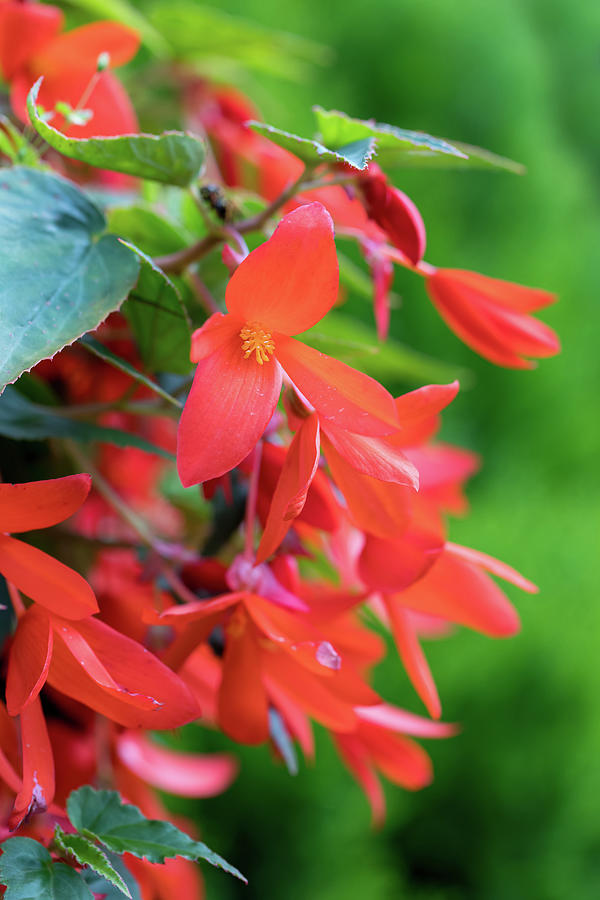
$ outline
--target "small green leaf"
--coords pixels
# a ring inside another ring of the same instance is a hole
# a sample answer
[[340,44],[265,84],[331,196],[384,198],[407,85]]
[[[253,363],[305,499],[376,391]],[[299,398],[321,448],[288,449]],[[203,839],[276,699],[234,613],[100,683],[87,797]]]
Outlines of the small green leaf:
[[37,152],[25,137],[11,121],[6,115],[0,115],[0,153],[8,157],[13,164],[20,164],[35,167],[39,165],[39,157]]
[[187,374],[191,371],[190,351],[191,323],[178,290],[164,272],[147,256],[131,244],[126,244],[140,257],[141,265],[139,278],[123,309],[134,333],[139,351],[146,366],[153,371]]
[[82,345],[90,352],[109,363],[119,370],[124,372],[143,385],[171,404],[179,408],[183,408],[183,404],[153,381],[133,367],[131,364],[108,349],[90,335],[85,335],[81,341]]
[[299,136],[279,129],[271,125],[250,120],[249,126],[252,130],[268,138],[279,146],[289,151],[308,164],[315,165],[323,162],[338,163],[345,163],[358,170],[362,170],[366,168],[375,151],[375,138],[370,135],[346,141],[332,143],[327,141],[327,146],[316,140],[304,138]]
[[78,871],[63,863],[53,863],[50,853],[45,847],[33,839],[22,837],[14,837],[3,842],[1,846],[2,852],[0,859],[0,883],[6,886],[5,900],[63,900],[93,900],[93,895]]
[[43,78],[39,78],[28,94],[27,107],[32,125],[48,144],[63,155],[90,165],[172,185],[186,186],[198,176],[205,160],[205,148],[202,140],[190,134],[179,132],[166,132],[160,135],[137,134],[83,139],[67,137],[43,120],[36,109],[36,101]]
[[0,171],[0,269],[2,273],[0,284],[0,390],[43,359],[48,358],[89,331],[94,330],[112,311],[117,310],[137,280],[139,265],[137,257],[114,236],[105,234],[104,216],[75,185],[53,174],[20,167]]
[[[16,440],[36,441],[52,437],[67,438],[80,442],[100,442],[113,444],[122,447],[131,446],[173,461],[173,455],[162,448],[133,433],[69,417],[56,411],[56,407],[50,407],[33,403],[25,397],[15,387],[7,387],[0,399],[0,435]],[[68,414],[68,406],[63,411]]]
[[306,343],[380,380],[421,384],[427,382],[446,383],[458,378],[464,387],[469,381],[469,373],[463,369],[427,356],[390,338],[383,343],[379,343],[374,333],[370,334],[364,323],[339,312],[330,312],[325,318],[301,337]]
[[[141,250],[149,256],[157,256],[175,252],[184,248],[189,242],[188,236],[179,226],[145,206],[138,204],[130,206],[121,206],[111,209],[107,213],[109,230]],[[189,202],[194,205],[192,198],[185,192],[182,196],[182,202]]]
[[378,160],[384,168],[407,167],[448,168],[489,168],[504,169],[519,174],[523,174],[524,166],[485,150],[462,143],[441,139],[422,132],[401,129],[391,125],[368,120],[359,120],[337,111],[327,111],[317,106],[313,107],[321,140],[329,146],[333,146],[370,137],[376,138]]
[[163,863],[166,859],[178,856],[195,861],[203,859],[245,882],[244,876],[236,869],[202,843],[193,840],[169,822],[146,819],[137,807],[123,803],[117,791],[95,790],[87,785],[72,792],[67,801],[67,811],[72,824],[81,833],[102,843],[107,849],[117,853],[130,853],[139,858],[145,858],[152,863]]
[[114,869],[104,852],[96,845],[86,838],[78,834],[67,834],[56,824],[54,836],[54,841],[65,856],[72,855],[81,866],[88,866],[113,885],[130,900],[132,896],[130,891],[118,872]]

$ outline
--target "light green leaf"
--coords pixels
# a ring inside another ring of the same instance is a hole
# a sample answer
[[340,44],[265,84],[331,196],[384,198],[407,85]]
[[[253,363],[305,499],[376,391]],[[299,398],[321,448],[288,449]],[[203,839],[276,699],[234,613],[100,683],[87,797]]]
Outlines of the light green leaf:
[[20,164],[35,167],[40,165],[38,153],[26,138],[6,115],[0,115],[0,154],[5,154],[13,164]]
[[173,2],[167,0],[154,6],[150,13],[150,18],[154,26],[170,44],[177,59],[191,61],[197,64],[204,70],[219,68],[219,61],[230,60],[239,68],[296,80],[300,80],[306,76],[312,65],[328,62],[331,56],[329,49],[307,39],[290,34],[275,31],[239,17],[235,17],[212,6],[205,6],[191,2]]
[[160,135],[137,134],[84,139],[67,137],[43,120],[36,108],[37,97],[43,78],[39,78],[30,90],[27,101],[27,107],[32,125],[48,144],[63,155],[90,165],[172,185],[186,186],[198,176],[205,160],[205,148],[202,140],[190,134],[179,132],[166,132]]
[[318,106],[313,107],[321,140],[330,147],[371,136],[377,140],[377,158],[383,168],[408,167],[449,168],[491,168],[504,169],[521,175],[525,167],[485,150],[465,144],[434,137],[426,133],[401,129],[391,125],[368,120],[359,120],[337,111],[327,111]]
[[447,383],[458,378],[463,386],[469,381],[469,373],[463,369],[427,356],[416,351],[409,347],[389,338],[383,343],[379,343],[374,332],[370,333],[365,324],[342,313],[335,312],[330,313],[314,327],[302,335],[302,341],[376,378],[390,383],[405,382],[412,384],[433,383]]
[[246,882],[240,872],[201,842],[196,842],[169,822],[146,819],[137,807],[123,803],[117,791],[95,790],[87,785],[71,793],[67,802],[68,815],[74,827],[83,834],[99,841],[109,850],[119,853],[127,852],[155,863],[162,863],[168,858],[179,856],[196,861],[202,859]]
[[[121,206],[110,209],[107,213],[108,224],[109,230],[141,250],[149,256],[157,256],[175,252],[185,247],[189,242],[187,234],[178,225],[145,206],[138,204],[130,206]],[[182,195],[182,200],[188,200],[187,192]],[[189,197],[189,202],[193,204],[193,200]]]
[[0,171],[0,268],[2,275],[0,282],[0,390],[42,359],[48,358],[89,331],[94,330],[112,311],[117,310],[137,280],[139,265],[137,257],[114,236],[105,234],[104,216],[75,185],[53,174],[36,170],[16,167]]
[[88,866],[113,885],[123,894],[131,900],[131,892],[119,874],[113,867],[105,854],[100,848],[85,837],[78,834],[67,834],[56,824],[54,836],[55,843],[67,858],[70,854],[82,866]]
[[291,152],[306,163],[314,165],[324,162],[337,163],[345,163],[360,171],[366,168],[375,151],[375,138],[369,135],[349,141],[335,142],[326,142],[327,146],[316,140],[304,138],[299,136],[279,129],[271,125],[250,120],[249,125],[252,130],[268,138],[278,145]]
[[[150,453],[161,456],[171,461],[175,458],[172,454],[138,435],[115,428],[101,426],[91,422],[69,417],[50,407],[31,402],[14,387],[7,387],[0,399],[0,435],[16,440],[25,440],[29,441],[42,440],[52,437],[67,438],[80,442],[100,442],[113,444],[120,447],[132,446]],[[69,412],[67,406],[63,412]]]
[[53,863],[50,853],[43,845],[33,839],[22,837],[14,837],[3,842],[1,846],[2,852],[0,859],[0,883],[6,886],[5,900],[63,900],[93,900],[93,895],[80,874],[74,869],[63,863]]
[[141,268],[138,281],[123,309],[134,333],[139,351],[146,366],[153,371],[187,374],[191,371],[190,352],[191,324],[179,292],[173,283],[161,269],[157,267],[151,259],[132,245],[127,244],[141,259]]

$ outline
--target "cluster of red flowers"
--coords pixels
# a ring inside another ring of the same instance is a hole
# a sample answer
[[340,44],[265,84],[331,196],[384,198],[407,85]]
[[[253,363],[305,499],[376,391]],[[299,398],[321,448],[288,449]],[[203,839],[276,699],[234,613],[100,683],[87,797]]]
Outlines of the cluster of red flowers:
[[[49,842],[52,820],[62,817],[68,792],[81,784],[110,781],[150,816],[167,817],[152,787],[194,797],[223,791],[236,772],[229,755],[193,756],[166,750],[146,734],[198,721],[248,745],[271,741],[279,753],[281,730],[310,757],[313,753],[312,722],[329,730],[342,759],[367,793],[376,822],[384,817],[384,800],[377,773],[412,791],[431,782],[431,760],[414,738],[448,737],[455,728],[440,722],[441,700],[419,640],[458,624],[497,638],[516,633],[519,617],[492,575],[530,592],[536,587],[508,566],[483,552],[452,544],[447,537],[447,516],[465,513],[464,483],[479,467],[475,454],[437,440],[441,412],[457,395],[458,383],[426,386],[395,398],[380,383],[296,338],[325,317],[339,298],[335,233],[355,236],[373,276],[375,315],[380,338],[387,335],[394,263],[424,276],[429,296],[449,326],[469,345],[496,364],[522,368],[559,350],[555,334],[529,314],[553,301],[552,295],[467,271],[438,269],[424,262],[425,228],[416,206],[374,163],[344,184],[322,185],[289,197],[272,236],[250,253],[224,246],[223,258],[230,271],[224,310],[212,314],[192,336],[191,360],[198,365],[176,432],[172,419],[111,411],[103,422],[133,430],[176,452],[180,481],[233,508],[241,493],[244,514],[211,554],[186,530],[186,517],[163,498],[159,487],[168,463],[137,450],[100,446],[95,462],[99,482],[82,473],[28,484],[0,484],[0,570],[7,582],[18,625],[4,652],[6,705],[0,703],[0,771],[5,837],[15,828]],[[119,81],[96,61],[105,52],[117,66],[135,54],[138,37],[124,26],[100,22],[60,34],[62,15],[55,7],[0,0],[0,65],[16,115],[24,119],[24,96],[39,74],[46,76],[40,99],[49,111],[60,101],[76,109],[83,93],[94,117],[81,126],[56,118],[52,123],[79,136],[116,134],[136,130],[135,116]],[[190,125],[208,134],[215,155],[210,180],[250,188],[272,203],[302,174],[302,162],[244,126],[255,114],[243,96],[190,79],[184,89]],[[108,404],[145,395],[128,376],[74,346],[36,369],[66,403]],[[119,543],[97,553],[87,580],[46,553],[10,535],[56,525],[70,518],[69,530],[97,541]],[[387,648],[373,622],[390,631],[402,664],[431,719],[392,706],[372,688],[369,677]],[[198,896],[201,890],[191,865],[178,861],[165,868],[129,860],[145,897]],[[117,315],[97,335],[109,347],[115,327],[128,328]],[[118,349],[134,366],[140,363],[129,333]],[[159,542],[135,531],[139,517],[162,535]]]

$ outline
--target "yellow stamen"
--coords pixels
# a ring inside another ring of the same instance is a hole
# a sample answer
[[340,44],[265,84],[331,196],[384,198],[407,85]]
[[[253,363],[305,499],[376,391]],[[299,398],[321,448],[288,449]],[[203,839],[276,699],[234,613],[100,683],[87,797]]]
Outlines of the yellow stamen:
[[275,345],[270,332],[266,331],[261,323],[257,322],[249,322],[240,330],[240,337],[242,340],[242,350],[245,358],[247,359],[254,353],[258,364],[261,365],[269,361],[271,356],[275,350]]

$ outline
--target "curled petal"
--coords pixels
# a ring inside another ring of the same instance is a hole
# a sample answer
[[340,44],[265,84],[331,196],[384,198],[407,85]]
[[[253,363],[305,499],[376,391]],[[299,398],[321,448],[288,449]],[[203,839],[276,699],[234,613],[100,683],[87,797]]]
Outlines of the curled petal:
[[54,759],[40,700],[38,697],[22,711],[20,717],[23,760],[23,779],[21,789],[17,795],[9,824],[12,830],[18,828],[30,815],[47,810],[54,798],[55,784]]
[[10,650],[6,689],[7,708],[10,715],[16,716],[37,697],[46,681],[52,655],[53,643],[53,634],[49,617],[45,610],[34,604],[19,621]]
[[261,563],[277,549],[295,519],[303,510],[309,489],[318,467],[320,448],[320,432],[318,416],[314,414],[306,419],[295,435],[287,453],[273,496],[263,534],[257,551],[256,562]]
[[336,301],[338,288],[338,267],[331,216],[320,203],[314,202],[299,207],[283,217],[271,238],[256,249],[239,264],[227,286],[226,301],[228,311],[248,322],[255,321],[262,323],[268,330],[290,335],[305,331],[322,319]]
[[279,335],[275,338],[277,357],[291,380],[314,407],[321,418],[338,426],[359,434],[377,435],[390,434],[398,428],[399,424],[393,399],[387,390],[375,380],[337,360],[324,354],[292,338]]
[[192,387],[179,423],[177,454],[178,471],[183,485],[188,486],[221,476],[239,464],[254,447],[262,435],[274,411],[281,390],[281,369],[274,358],[259,366],[254,356],[244,358],[241,337],[232,335],[218,350],[199,362]]
[[20,484],[0,484],[0,527],[3,532],[20,532],[50,527],[68,518],[82,506],[89,492],[91,485],[91,477],[86,474],[77,474],[56,479]]
[[5,535],[0,535],[0,572],[22,592],[52,612],[70,619],[82,619],[99,611],[94,593],[85,579],[72,569],[37,548]]
[[117,754],[121,762],[137,776],[154,787],[179,796],[194,797],[210,797],[222,793],[231,783],[237,773],[237,765],[234,758],[225,754],[200,754],[184,753],[163,747],[153,742],[144,734],[132,731],[126,731],[117,738]]

